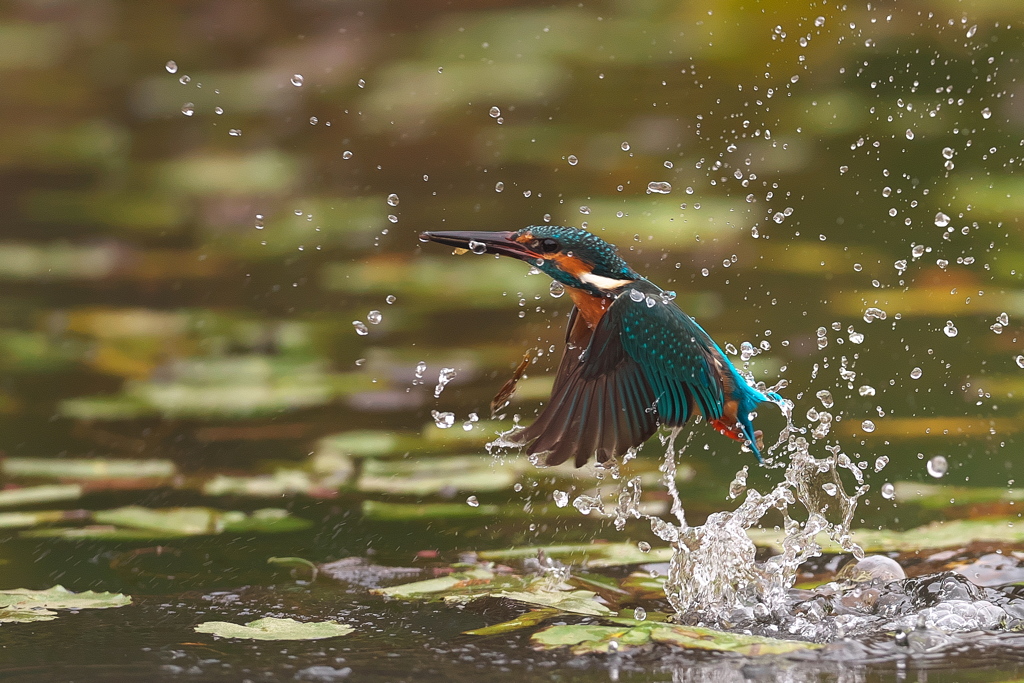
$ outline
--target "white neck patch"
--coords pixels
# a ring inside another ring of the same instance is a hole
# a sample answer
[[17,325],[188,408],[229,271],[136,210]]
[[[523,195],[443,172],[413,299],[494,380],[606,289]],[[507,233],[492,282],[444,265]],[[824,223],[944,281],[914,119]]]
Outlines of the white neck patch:
[[633,280],[625,279],[616,279],[584,272],[578,276],[581,281],[594,287],[602,291],[613,291],[633,282]]

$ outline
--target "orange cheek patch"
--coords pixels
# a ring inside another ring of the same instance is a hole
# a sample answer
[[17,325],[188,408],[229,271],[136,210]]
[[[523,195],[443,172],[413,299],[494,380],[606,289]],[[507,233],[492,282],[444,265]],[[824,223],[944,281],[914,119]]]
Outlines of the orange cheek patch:
[[551,256],[561,270],[577,277],[584,273],[591,271],[583,261],[575,257],[556,253]]

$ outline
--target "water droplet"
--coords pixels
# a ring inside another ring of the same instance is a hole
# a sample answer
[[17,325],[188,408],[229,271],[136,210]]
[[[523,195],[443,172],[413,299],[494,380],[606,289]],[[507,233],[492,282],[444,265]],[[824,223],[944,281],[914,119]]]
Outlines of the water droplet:
[[466,500],[467,505],[475,508],[479,506],[480,504],[476,496],[469,496]]
[[565,292],[565,288],[563,284],[557,281],[552,280],[549,286],[549,292],[552,297],[557,298],[563,296]]
[[371,310],[367,316],[367,322],[374,324],[379,324],[382,320],[382,313],[378,310]]
[[500,181],[498,181],[495,185],[495,191],[499,193],[503,191],[504,187],[504,183]]
[[868,433],[875,432],[876,426],[873,421],[869,420],[865,420],[860,424],[863,430]]
[[452,427],[454,425],[455,417],[454,413],[450,412],[441,412],[436,410],[432,410],[431,415],[435,422],[435,424],[438,428],[445,429]]
[[316,125],[318,122],[318,118],[315,116],[311,116],[308,122],[312,125]]
[[977,25],[973,25],[967,30],[966,35],[967,38],[973,38],[977,31]]
[[188,84],[191,80],[191,78],[186,74],[187,75],[183,75],[177,80],[183,85]]
[[859,396],[873,396],[876,394],[876,390],[872,387],[868,385],[862,385],[858,390]]
[[584,205],[579,207],[579,211],[581,214],[588,215],[591,213],[589,206]]
[[393,304],[395,303],[397,299],[395,295],[387,295],[386,299],[385,300],[387,304]]
[[366,82],[364,79],[360,78],[357,82],[357,86],[360,88],[365,88],[366,84]]
[[364,322],[358,320],[351,322],[355,330],[359,335],[364,336],[369,334],[369,331]]
[[948,461],[943,455],[937,455],[928,460],[927,467],[927,471],[929,475],[935,478],[940,478],[944,476],[948,470]]
[[229,131],[229,135],[234,137],[238,137],[242,135],[242,131],[239,129],[230,129]]
[[178,66],[175,61],[169,60],[165,65],[166,72],[173,74],[177,72]]
[[935,216],[934,220],[934,224],[938,227],[947,227],[950,222],[950,217],[942,212],[940,210]]
[[663,165],[664,165],[664,167],[668,169],[672,169],[674,166],[673,162],[669,161],[665,161]]
[[986,107],[980,111],[983,118],[987,120],[987,119],[991,118],[992,114],[990,108]]
[[396,216],[398,215],[391,214],[387,214],[387,219],[392,223],[397,223],[400,219]]
[[881,486],[880,491],[883,498],[889,500],[894,500],[896,493],[895,488],[893,484],[887,482]]
[[887,319],[887,313],[883,310],[876,307],[868,307],[865,311],[863,318],[866,322],[871,323],[874,319],[883,320]]
[[560,490],[555,490],[553,493],[553,499],[557,507],[562,508],[566,507],[569,502],[569,497],[568,493]]
[[952,321],[948,321],[943,329],[944,334],[948,337],[952,338],[957,336],[958,330],[955,326]]
[[482,254],[486,253],[487,247],[485,243],[478,241],[474,240],[470,240],[467,245],[470,250],[475,254]]
[[578,161],[578,158],[574,155],[569,155],[567,158],[567,163],[568,161],[569,165],[573,166],[577,165]]
[[836,484],[830,482],[822,484],[822,489],[830,496],[834,496],[838,493],[838,488]]
[[827,390],[821,390],[816,393],[816,397],[820,400],[823,406],[827,409],[832,408],[834,404],[834,400],[832,394]]
[[661,181],[653,181],[648,183],[647,188],[647,193],[669,194],[673,188],[669,182]]
[[399,205],[399,198],[397,194],[392,193],[388,195],[387,200],[387,204],[393,207]]
[[906,138],[909,140],[913,140],[915,136],[915,135],[912,129],[907,129],[905,133]]
[[857,332],[849,332],[849,342],[856,344],[862,344],[865,338],[864,334]]
[[492,106],[489,111],[489,115],[493,118],[497,118],[501,116],[501,110],[496,106]]
[[188,116],[192,116],[195,111],[195,107],[194,103],[190,102],[186,102],[182,107],[181,111],[184,115]]
[[886,467],[889,461],[888,456],[881,455],[877,457],[874,464],[874,468],[875,472],[879,472]]
[[454,368],[442,368],[439,372],[437,385],[435,387],[434,394],[434,398],[439,398],[447,384],[451,382],[456,377],[457,373]]
[[777,212],[772,217],[773,221],[780,225],[785,219],[785,215],[781,212]]
[[304,77],[300,74],[295,74],[291,77],[290,81],[293,86],[300,87],[302,86],[304,81]]
[[223,107],[217,106],[214,109],[214,113],[218,115],[223,115],[224,111]]
[[638,544],[638,549],[644,553],[648,553],[651,549],[651,544],[645,541],[639,541]]
[[997,317],[997,322],[1003,326],[1009,325],[1009,318],[1007,312],[1001,312]]
[[949,147],[945,147],[942,151],[942,156],[946,159],[952,159],[954,155],[954,150]]
[[814,21],[814,25],[817,27],[821,27],[825,25],[826,19],[822,16],[818,16]]
[[630,143],[623,141],[620,146],[623,151],[629,151],[630,149]]
[[915,380],[920,378],[923,373],[922,369],[919,367],[914,367],[910,373],[910,377]]
[[342,158],[348,160],[346,159],[350,159],[353,157],[353,153],[349,150],[345,150],[342,154]]
[[1024,369],[1024,355],[1019,355],[1014,358],[1015,362],[1020,368]]
[[642,621],[646,619],[647,614],[645,609],[639,606],[634,608],[634,619],[638,621]]

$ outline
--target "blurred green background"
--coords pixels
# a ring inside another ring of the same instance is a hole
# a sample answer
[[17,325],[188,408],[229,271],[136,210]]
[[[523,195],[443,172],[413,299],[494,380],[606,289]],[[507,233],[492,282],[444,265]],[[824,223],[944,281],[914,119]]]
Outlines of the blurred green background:
[[[618,245],[633,266],[662,286],[761,382],[787,380],[799,427],[819,427],[822,389],[833,395],[835,422],[816,448],[835,443],[866,468],[875,492],[883,482],[930,481],[924,462],[942,454],[950,464],[943,483],[1005,487],[1016,478],[1024,393],[1024,270],[1021,85],[1024,34],[1017,0],[829,4],[803,1],[478,3],[208,0],[202,2],[13,0],[0,7],[0,281],[0,447],[8,458],[6,487],[77,479],[64,469],[80,459],[97,479],[80,494],[115,491],[117,501],[156,505],[223,494],[338,498],[340,488],[359,492],[347,502],[368,514],[393,494],[409,505],[436,496],[460,504],[495,476],[482,446],[497,430],[485,420],[487,403],[529,347],[543,350],[511,411],[531,420],[550,383],[570,302],[549,296],[547,280],[516,263],[451,253],[416,238],[425,229],[512,229],[545,222],[584,226]],[[685,458],[690,497],[721,508],[726,483],[750,457],[700,426]],[[408,461],[438,453],[476,455],[481,479],[402,490]],[[519,463],[498,488],[518,512],[487,534],[544,536],[522,508],[550,497],[510,488],[515,481],[555,487],[561,477]],[[871,492],[864,523],[902,525],[937,514],[903,510]],[[770,442],[784,423],[772,409],[760,418]],[[135,468],[157,460],[163,477],[146,484]],[[456,375],[438,399],[433,392],[443,367]],[[773,480],[779,470],[756,470],[751,481]],[[97,497],[73,505],[103,508],[112,500]],[[576,525],[572,509],[552,512]]]

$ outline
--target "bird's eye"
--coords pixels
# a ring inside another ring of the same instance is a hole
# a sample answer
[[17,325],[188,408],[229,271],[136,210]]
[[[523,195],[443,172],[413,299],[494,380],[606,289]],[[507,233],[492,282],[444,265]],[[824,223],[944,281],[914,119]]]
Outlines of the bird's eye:
[[555,252],[559,250],[559,245],[557,241],[551,238],[547,238],[540,241],[540,248],[542,252],[547,253],[551,253]]

